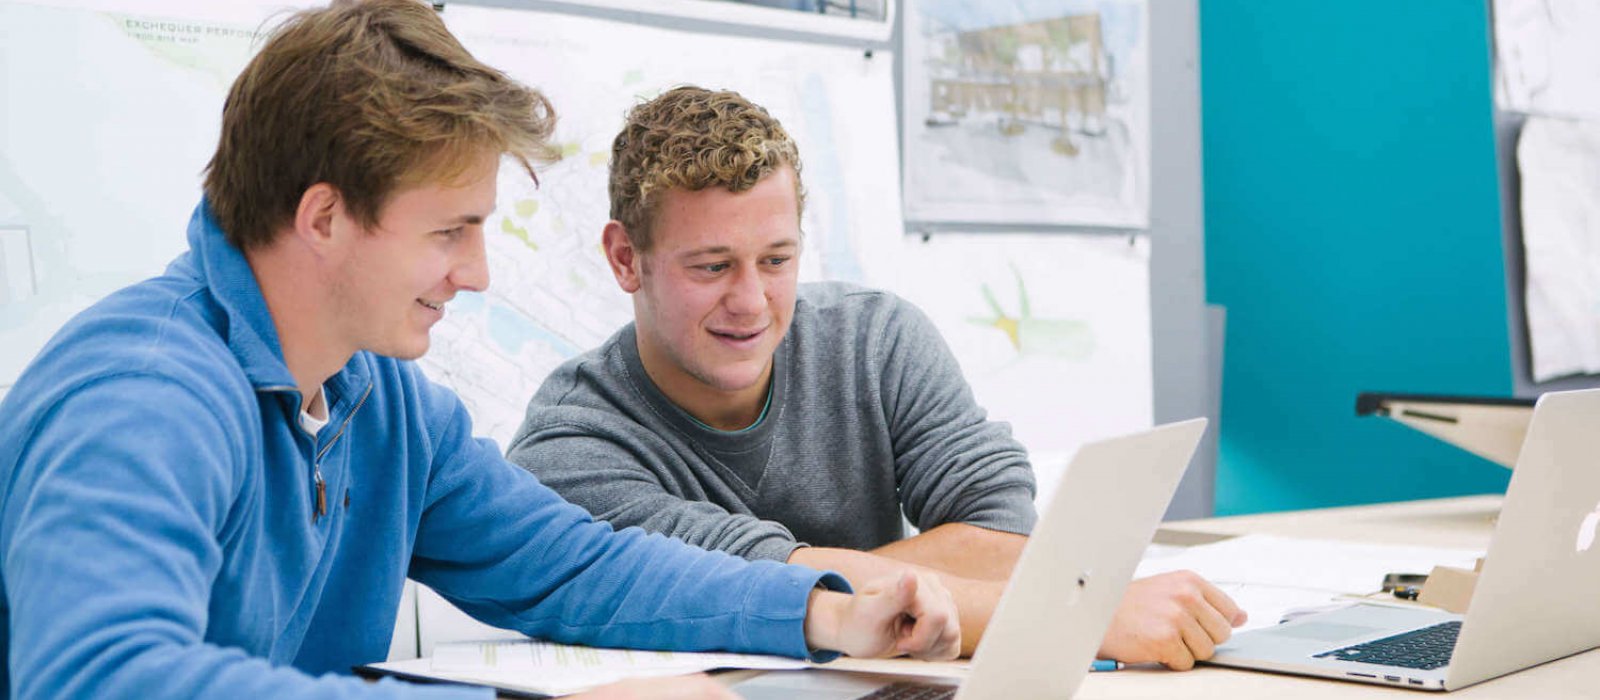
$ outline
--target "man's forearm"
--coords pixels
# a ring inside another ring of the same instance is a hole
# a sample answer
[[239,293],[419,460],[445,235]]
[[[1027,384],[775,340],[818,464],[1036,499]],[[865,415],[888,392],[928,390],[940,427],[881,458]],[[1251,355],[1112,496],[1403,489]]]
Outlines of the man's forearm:
[[1004,581],[1008,579],[1028,538],[1022,535],[998,531],[962,523],[947,523],[912,537],[889,544],[872,551],[873,554],[922,566],[969,579],[993,581]]
[[960,619],[962,638],[962,656],[970,656],[981,638],[1005,585],[1003,581],[974,580],[873,553],[844,549],[817,547],[801,547],[794,550],[788,559],[788,563],[836,571],[855,583],[887,577],[911,567],[936,574],[955,599]]

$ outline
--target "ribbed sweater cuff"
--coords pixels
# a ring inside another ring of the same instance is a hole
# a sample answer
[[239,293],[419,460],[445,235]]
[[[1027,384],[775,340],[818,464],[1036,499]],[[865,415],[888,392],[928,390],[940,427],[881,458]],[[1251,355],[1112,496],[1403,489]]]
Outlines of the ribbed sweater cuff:
[[745,647],[756,653],[767,653],[826,662],[840,655],[834,651],[809,649],[805,639],[805,622],[810,594],[816,587],[852,594],[853,590],[846,578],[836,573],[820,571],[799,565],[781,565],[773,575],[764,576],[751,593],[747,608],[752,613],[746,616],[741,635],[747,643]]

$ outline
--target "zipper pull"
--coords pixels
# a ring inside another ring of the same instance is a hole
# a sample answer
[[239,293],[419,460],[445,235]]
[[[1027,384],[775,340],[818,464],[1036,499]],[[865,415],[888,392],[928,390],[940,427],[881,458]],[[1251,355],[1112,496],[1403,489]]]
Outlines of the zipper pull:
[[315,511],[313,517],[313,523],[317,522],[320,517],[326,514],[327,510],[326,491],[326,485],[319,467],[315,469],[314,477],[315,481],[316,497]]

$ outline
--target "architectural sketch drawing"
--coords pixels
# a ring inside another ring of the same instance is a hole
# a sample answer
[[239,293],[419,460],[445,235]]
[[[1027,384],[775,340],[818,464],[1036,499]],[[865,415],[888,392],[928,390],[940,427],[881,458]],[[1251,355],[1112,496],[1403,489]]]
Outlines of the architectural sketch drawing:
[[1101,19],[1097,12],[1022,24],[951,33],[942,37],[946,70],[930,77],[929,127],[954,126],[966,121],[992,121],[1002,135],[1016,136],[1031,126],[1054,132],[1050,150],[1064,157],[1078,156],[1079,150],[1072,142],[1073,130],[1095,138],[1105,136],[1106,81],[1106,58],[1101,39]]
[[1009,3],[958,3],[951,0],[924,0],[907,4],[905,77],[907,218],[918,220],[1023,222],[1141,227],[1148,218],[1148,77],[1144,3],[1124,1],[1046,3],[1013,0]]

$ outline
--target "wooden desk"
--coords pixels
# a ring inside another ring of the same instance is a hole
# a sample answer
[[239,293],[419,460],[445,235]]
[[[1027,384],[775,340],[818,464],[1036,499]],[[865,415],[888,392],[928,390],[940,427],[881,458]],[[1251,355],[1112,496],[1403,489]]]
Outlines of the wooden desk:
[[[1155,668],[1133,668],[1115,672],[1088,674],[1074,699],[1079,700],[1194,698],[1310,698],[1392,698],[1457,700],[1501,699],[1600,698],[1600,649],[1531,668],[1447,694],[1296,676],[1205,666],[1184,673]],[[1502,499],[1498,496],[1479,496],[1376,505],[1182,521],[1164,522],[1154,539],[1159,543],[1186,545],[1199,544],[1244,534],[1264,534],[1390,544],[1487,549]],[[842,658],[836,667],[869,670],[871,660],[858,665]],[[741,679],[760,672],[744,672],[729,679]]]
[[[1484,698],[1600,698],[1600,649],[1549,663],[1443,695],[1362,684],[1204,666],[1185,673],[1139,669],[1089,675],[1075,697],[1081,700],[1120,698],[1348,698],[1378,697],[1411,698],[1443,697],[1473,700]],[[1155,540],[1179,545],[1207,541],[1219,536],[1258,533],[1355,541],[1487,549],[1501,500],[1497,495],[1170,522],[1163,524]]]

